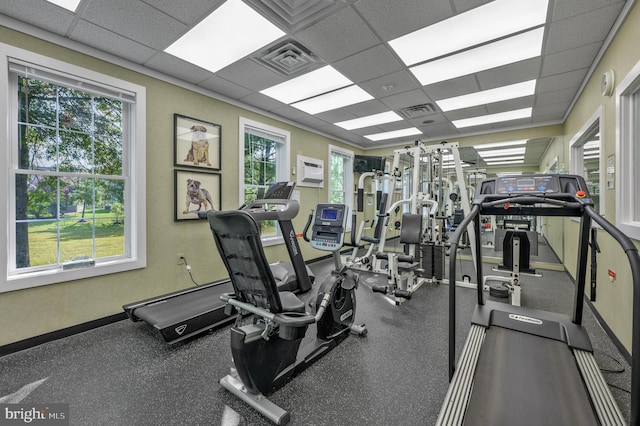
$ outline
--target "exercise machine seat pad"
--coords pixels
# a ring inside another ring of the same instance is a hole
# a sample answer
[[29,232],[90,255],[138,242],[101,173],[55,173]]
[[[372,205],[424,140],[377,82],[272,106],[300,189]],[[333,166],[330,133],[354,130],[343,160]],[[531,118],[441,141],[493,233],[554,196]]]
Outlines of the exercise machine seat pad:
[[418,214],[412,214],[406,213],[402,215],[402,224],[400,236],[400,242],[404,244],[418,244],[421,242],[422,232],[422,216]]
[[284,312],[306,313],[304,304],[293,292],[287,291],[281,291],[279,293],[281,304]]

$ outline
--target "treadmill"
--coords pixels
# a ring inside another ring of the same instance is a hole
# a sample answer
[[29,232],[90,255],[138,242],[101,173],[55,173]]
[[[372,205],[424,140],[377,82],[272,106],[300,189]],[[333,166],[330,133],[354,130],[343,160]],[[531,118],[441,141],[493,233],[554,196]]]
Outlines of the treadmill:
[[[640,425],[640,257],[632,241],[595,211],[584,178],[576,175],[545,175],[500,176],[479,182],[471,212],[459,226],[451,241],[450,277],[456,277],[456,257],[459,239],[472,222],[479,236],[481,215],[498,215],[502,214],[579,217],[580,221],[578,263],[573,310],[570,316],[484,300],[482,286],[478,286],[477,301],[470,331],[456,368],[455,357],[455,304],[456,286],[449,286],[449,371],[450,385],[436,424],[443,425],[625,425],[626,421],[615,401],[594,359],[592,346],[582,322],[589,242],[589,233],[593,220],[621,245],[630,263],[633,279],[633,317],[631,391],[631,425]],[[477,283],[483,282],[481,261],[476,264]],[[480,239],[476,239],[476,251],[481,254]]]
[[[201,333],[216,329],[231,323],[235,320],[235,316],[228,316],[224,311],[224,302],[219,298],[222,294],[234,291],[229,279],[217,282],[190,288],[128,304],[123,306],[124,311],[132,322],[145,321],[159,331],[164,340],[170,344],[176,343]],[[258,221],[273,220],[277,221],[281,229],[291,262],[277,262],[270,265],[278,287],[283,290],[301,293],[310,290],[315,278],[305,263],[297,239],[292,220],[299,213],[299,202],[290,199],[295,186],[295,182],[280,182],[270,186],[262,198],[242,207]],[[206,219],[206,212],[202,212],[202,218]]]

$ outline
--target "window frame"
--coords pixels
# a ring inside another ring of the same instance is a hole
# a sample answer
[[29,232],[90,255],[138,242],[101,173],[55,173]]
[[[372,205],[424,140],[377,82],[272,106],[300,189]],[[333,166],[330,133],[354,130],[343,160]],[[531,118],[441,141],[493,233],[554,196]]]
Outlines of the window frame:
[[635,206],[640,196],[640,173],[634,165],[634,160],[640,156],[638,145],[640,141],[640,60],[622,80],[616,90],[616,102],[617,118],[615,174],[616,194],[616,225],[620,230],[633,239],[640,240],[640,218],[634,216]]
[[598,163],[600,172],[598,179],[599,191],[599,199],[598,214],[605,216],[606,197],[605,184],[605,180],[606,160],[604,154],[603,137],[604,133],[605,135],[603,109],[601,105],[586,121],[580,129],[572,138],[569,143],[570,172],[574,174],[584,176],[584,147],[588,137],[597,125],[600,136],[599,142],[600,156]]
[[[327,193],[327,199],[330,203],[332,191],[332,185],[331,178],[333,174],[331,169],[332,165],[332,155],[335,153],[344,158],[347,159],[345,166],[348,166],[343,169],[343,176],[345,199],[345,205],[347,206],[350,213],[354,211],[354,178],[353,167],[355,155],[353,151],[337,146],[330,144],[328,148],[329,179]],[[351,229],[351,222],[349,219],[347,226],[347,232]]]
[[[0,186],[0,197],[8,201],[5,208],[0,209],[0,223],[4,224],[0,233],[0,238],[5,241],[0,250],[0,273],[7,281],[0,286],[0,293],[122,272],[146,267],[146,89],[142,86],[29,51],[5,44],[0,43],[0,93],[5,93],[0,102],[0,117],[6,117],[0,124],[0,132],[9,143],[5,144],[3,155],[0,155],[0,168],[7,178],[4,185]],[[66,270],[57,265],[36,270],[13,272],[10,266],[11,259],[15,259],[15,183],[18,155],[15,140],[17,136],[17,120],[13,120],[13,114],[17,112],[17,94],[13,93],[9,67],[9,63],[30,64],[60,76],[61,80],[68,78],[88,83],[93,87],[103,87],[111,91],[119,90],[135,95],[135,102],[130,105],[130,113],[128,118],[128,133],[123,144],[123,177],[125,181],[125,250],[122,256],[95,259],[95,266]]]
[[[238,144],[239,148],[239,201],[238,205],[244,205],[244,191],[245,187],[244,178],[245,170],[244,165],[245,139],[246,127],[250,127],[280,136],[284,139],[284,142],[279,144],[276,157],[276,182],[285,181],[290,181],[289,173],[290,167],[290,155],[291,135],[289,131],[272,126],[243,117],[239,117],[239,130],[238,134],[239,142]],[[272,236],[260,237],[264,246],[269,246],[285,243],[280,230],[277,226],[277,236]]]

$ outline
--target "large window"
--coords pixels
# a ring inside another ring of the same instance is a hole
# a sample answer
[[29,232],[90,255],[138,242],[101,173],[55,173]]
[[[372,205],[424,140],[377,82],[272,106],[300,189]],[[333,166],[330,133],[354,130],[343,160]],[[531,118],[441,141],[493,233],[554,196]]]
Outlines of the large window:
[[354,154],[352,151],[337,147],[329,144],[329,190],[328,199],[330,203],[336,203],[348,205],[349,211],[353,211],[354,197],[354,185],[353,162]]
[[605,173],[601,171],[604,169],[604,160],[601,138],[601,134],[604,134],[601,128],[601,114],[602,108],[599,108],[593,115],[570,141],[571,168],[571,172],[584,177],[588,187],[588,190],[595,205],[595,210],[604,215],[605,214],[604,193],[601,189]]
[[606,172],[615,174],[616,196],[616,225],[624,232],[632,238],[640,240],[640,170],[638,166],[640,162],[640,62],[638,62],[628,75],[622,80],[616,90],[618,118],[618,128],[616,146],[616,170]]
[[7,141],[4,158],[0,160],[8,183],[1,191],[8,203],[1,216],[8,232],[4,249],[7,283],[0,291],[4,291],[116,272],[145,266],[145,235],[144,177],[145,171],[144,88],[12,47],[0,44],[4,65],[0,85],[7,97],[7,110],[0,110],[0,115],[9,119],[1,127]]
[[[289,180],[289,155],[290,133],[286,131],[257,122],[246,119],[240,117],[240,156],[241,160],[240,167],[240,192],[240,204],[247,204],[264,194],[270,185],[277,182]],[[260,221],[262,241],[267,245],[282,242],[280,231],[275,221]]]

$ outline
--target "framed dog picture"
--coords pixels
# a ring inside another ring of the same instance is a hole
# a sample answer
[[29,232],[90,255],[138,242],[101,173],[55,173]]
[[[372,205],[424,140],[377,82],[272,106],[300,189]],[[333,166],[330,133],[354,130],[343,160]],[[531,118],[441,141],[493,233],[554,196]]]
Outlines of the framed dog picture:
[[221,126],[216,124],[184,116],[178,114],[174,114],[174,130],[175,134],[174,145],[174,166],[202,168],[212,170],[221,170]]
[[175,189],[174,216],[175,221],[190,220],[198,219],[198,211],[220,210],[221,206],[221,174],[200,172],[185,170],[174,170],[174,185]]

